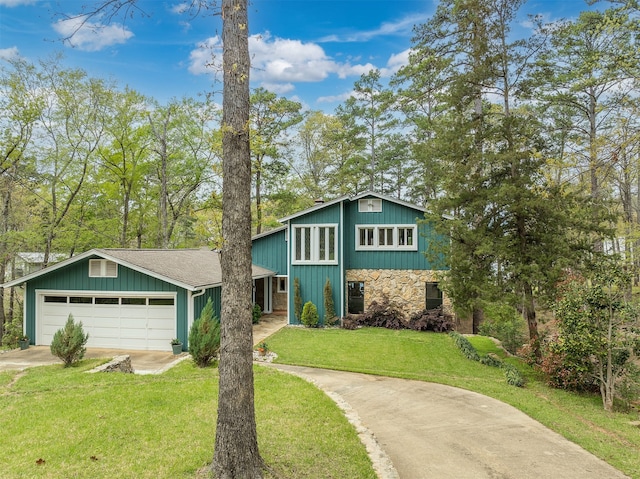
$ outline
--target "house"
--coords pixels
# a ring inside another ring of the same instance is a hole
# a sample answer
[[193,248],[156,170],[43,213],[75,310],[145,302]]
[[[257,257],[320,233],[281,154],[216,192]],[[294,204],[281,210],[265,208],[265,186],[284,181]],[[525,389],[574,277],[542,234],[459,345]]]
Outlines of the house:
[[264,279],[255,285],[264,289],[256,296],[264,310],[285,310],[290,324],[300,324],[294,313],[294,280],[298,279],[303,303],[310,301],[316,305],[320,318],[324,316],[324,285],[328,278],[331,285],[336,313],[339,317],[363,312],[373,300],[382,300],[385,295],[409,314],[443,305],[448,308],[451,304],[438,286],[437,271],[443,267],[431,264],[424,253],[430,249],[430,226],[423,221],[425,211],[423,207],[373,192],[368,192],[351,197],[345,196],[326,202],[318,202],[310,208],[279,220],[283,226],[253,238],[253,263],[274,272],[273,277]]
[[[44,260],[45,254],[40,252],[18,252],[8,266],[5,277],[5,281],[24,276],[44,268]],[[68,255],[57,253],[50,253],[48,263],[50,265],[63,260],[68,257]]]
[[[94,249],[4,284],[3,288],[24,285],[24,317],[25,333],[29,336],[31,344],[49,345],[55,332],[63,327],[70,313],[78,321],[82,321],[84,330],[90,334],[87,346],[142,350],[171,350],[170,342],[171,338],[179,338],[187,350],[189,329],[210,297],[213,302],[216,315],[220,318],[221,272],[218,252],[204,249],[163,250],[115,249]],[[253,266],[253,281],[262,281],[275,273],[267,269]]]

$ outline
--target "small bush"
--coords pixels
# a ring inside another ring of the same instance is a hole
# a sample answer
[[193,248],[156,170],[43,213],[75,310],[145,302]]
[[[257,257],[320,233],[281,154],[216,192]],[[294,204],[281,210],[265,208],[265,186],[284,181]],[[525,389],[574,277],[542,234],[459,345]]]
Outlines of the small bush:
[[294,277],[294,314],[297,321],[301,322],[301,318],[303,307],[303,302],[301,294],[300,281],[298,277]]
[[517,368],[510,364],[504,364],[502,365],[504,371],[506,380],[508,384],[517,387],[523,387],[525,383],[524,379]]
[[319,318],[317,308],[311,301],[307,301],[304,305],[301,316],[301,323],[307,327],[317,327],[319,322]]
[[21,318],[15,317],[13,321],[5,323],[5,329],[4,333],[2,337],[2,345],[9,348],[17,348],[19,339],[23,336],[23,324]]
[[475,361],[479,361],[480,357],[476,350],[473,346],[468,339],[459,333],[453,331],[448,334],[454,339],[456,345],[461,351],[466,358]]
[[364,314],[360,315],[358,323],[362,326],[377,327],[381,327],[394,330],[406,329],[407,325],[405,315],[398,306],[391,302],[386,294],[381,301],[373,301],[366,310]]
[[516,353],[517,349],[521,347],[526,341],[526,325],[524,320],[517,310],[509,305],[492,303],[494,304],[486,304],[484,310],[485,316],[483,321],[479,328],[479,334],[496,338],[501,341],[503,347],[512,354]]
[[539,368],[545,376],[547,384],[552,387],[571,391],[590,392],[598,392],[599,388],[590,371],[591,366],[588,357],[583,360],[582,364],[578,364],[574,361],[569,363],[564,352],[557,346],[558,336],[554,335],[548,338],[548,340],[542,343],[542,359],[539,365]]
[[323,292],[324,300],[324,325],[330,325],[334,323],[336,315],[331,284],[329,278],[327,278],[324,288]]
[[208,366],[217,356],[220,346],[220,326],[219,319],[213,315],[213,304],[210,297],[201,312],[200,316],[192,325],[189,335],[189,352],[197,366],[203,368]]
[[261,308],[259,304],[255,303],[252,310],[252,323],[255,324],[259,324],[262,316],[262,312]]
[[50,347],[51,353],[59,358],[63,361],[65,368],[79,361],[83,358],[86,351],[86,344],[90,335],[84,333],[82,325],[82,322],[75,323],[72,314],[69,314],[68,319],[64,327],[55,333]]
[[480,358],[480,363],[491,367],[502,368],[504,365],[503,361],[494,354],[492,353],[487,354],[487,355]]
[[453,330],[454,324],[452,316],[444,312],[441,306],[430,310],[425,309],[411,315],[408,324],[408,328],[413,330],[420,331],[448,332]]

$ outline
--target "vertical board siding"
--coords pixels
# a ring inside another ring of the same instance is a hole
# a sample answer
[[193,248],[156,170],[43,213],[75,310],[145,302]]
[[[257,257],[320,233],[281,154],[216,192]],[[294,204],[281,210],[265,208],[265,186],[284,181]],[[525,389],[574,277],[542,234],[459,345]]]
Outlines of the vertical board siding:
[[203,295],[195,297],[194,300],[194,321],[199,318],[201,313],[209,298],[211,298],[213,305],[214,314],[219,320],[221,313],[221,287],[216,287],[207,289]]
[[[331,281],[333,299],[337,315],[340,309],[341,272],[341,256],[338,252],[338,264],[333,265],[319,264],[306,264],[290,265],[289,288],[289,320],[291,324],[300,324],[295,317],[293,279],[299,277],[303,304],[311,300],[317,308],[320,322],[323,323],[325,311],[324,304],[324,286],[327,278]],[[309,213],[291,220],[291,227],[302,224],[338,224],[338,241],[339,249],[343,239],[343,229],[340,223],[340,204],[336,204]]]
[[110,291],[119,292],[136,292],[134,291],[165,293],[169,292],[176,293],[176,327],[177,335],[185,344],[188,336],[188,324],[187,317],[188,313],[187,294],[186,290],[172,284],[122,266],[118,264],[118,276],[114,278],[89,278],[89,260],[94,258],[88,258],[79,262],[38,277],[25,284],[25,310],[26,334],[31,338],[35,339],[36,335],[35,319],[36,297],[36,290],[54,290],[104,293]]
[[255,238],[252,242],[252,260],[253,264],[260,266],[275,272],[278,275],[287,275],[287,252],[286,229],[282,229],[266,235]]
[[[427,270],[434,269],[423,253],[429,249],[428,239],[425,235],[428,225],[419,222],[424,216],[423,211],[383,200],[382,212],[358,212],[358,201],[349,202],[345,203],[345,218],[344,239],[345,269],[395,269],[404,270],[408,269]],[[418,224],[418,246],[417,251],[370,250],[364,251],[356,251],[356,225],[381,225]]]

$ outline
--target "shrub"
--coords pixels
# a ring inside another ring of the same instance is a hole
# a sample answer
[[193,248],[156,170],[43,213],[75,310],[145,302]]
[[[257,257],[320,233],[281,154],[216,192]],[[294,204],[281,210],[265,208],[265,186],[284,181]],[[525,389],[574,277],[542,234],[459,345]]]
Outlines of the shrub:
[[404,313],[393,303],[389,299],[385,294],[380,302],[374,301],[370,304],[364,314],[360,315],[358,322],[360,326],[381,327],[394,330],[406,329],[407,325]]
[[546,381],[548,385],[555,388],[573,391],[592,392],[598,391],[598,387],[591,373],[591,365],[588,357],[583,358],[581,364],[574,360],[569,362],[566,354],[558,345],[558,334],[549,337],[547,342],[542,343],[542,359],[539,365],[539,369],[543,372]]
[[299,278],[295,276],[294,281],[294,314],[297,321],[301,322],[301,318],[303,307],[303,302],[301,294],[300,283]]
[[75,323],[72,314],[69,314],[67,321],[64,327],[55,333],[50,347],[51,353],[59,358],[63,361],[65,368],[79,361],[83,358],[86,351],[86,344],[90,335],[84,333],[82,325],[82,322]]
[[491,304],[486,304],[484,308],[484,319],[479,328],[479,334],[496,338],[501,341],[503,347],[513,355],[526,342],[525,321],[515,308],[509,305],[493,303]]
[[18,343],[19,339],[23,336],[23,324],[21,318],[15,317],[13,321],[5,323],[5,331],[2,337],[2,345],[10,348],[14,348],[18,347]]
[[329,278],[327,278],[324,288],[323,292],[324,300],[324,324],[327,325],[334,324],[336,316],[331,284]]
[[502,368],[504,365],[503,361],[494,354],[492,353],[487,354],[487,355],[480,358],[480,363],[491,367]]
[[448,332],[453,330],[454,325],[452,316],[444,312],[441,306],[430,310],[425,309],[411,315],[408,324],[408,328],[413,330],[420,331]]
[[523,387],[525,383],[524,379],[517,368],[510,364],[504,364],[502,365],[504,371],[506,380],[508,384],[517,387]]
[[261,308],[259,304],[255,303],[252,310],[252,323],[255,324],[259,324],[262,316],[262,312]]
[[301,316],[301,323],[307,327],[317,327],[319,320],[318,312],[316,306],[310,301],[304,304]]
[[197,366],[202,368],[208,366],[216,357],[218,353],[220,345],[220,326],[219,319],[213,315],[213,304],[211,298],[209,298],[201,313],[199,318],[193,323],[189,335],[189,352]]
[[457,332],[453,331],[448,334],[454,339],[456,345],[461,351],[466,358],[472,360],[477,361],[481,360],[476,350],[467,338]]

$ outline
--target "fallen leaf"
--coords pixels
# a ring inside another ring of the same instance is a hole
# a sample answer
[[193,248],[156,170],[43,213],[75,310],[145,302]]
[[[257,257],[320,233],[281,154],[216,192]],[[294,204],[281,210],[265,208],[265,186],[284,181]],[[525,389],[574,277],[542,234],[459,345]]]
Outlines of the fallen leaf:
[[37,466],[38,465],[42,465],[45,464],[46,461],[44,459],[40,458],[36,461]]

